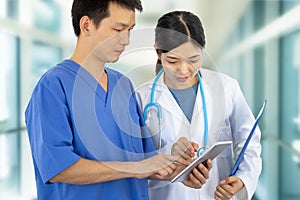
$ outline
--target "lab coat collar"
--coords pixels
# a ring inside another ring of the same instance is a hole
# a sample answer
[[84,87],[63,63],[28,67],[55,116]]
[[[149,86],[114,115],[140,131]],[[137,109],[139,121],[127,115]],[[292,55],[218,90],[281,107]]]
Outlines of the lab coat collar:
[[[167,86],[164,82],[164,72],[159,79],[158,79],[155,90],[155,102],[159,103],[164,109],[171,113],[175,117],[179,120],[181,120],[184,124],[189,125],[196,126],[195,120],[196,122],[203,119],[204,118],[200,116],[203,115],[203,109],[201,93],[199,88],[198,86],[197,93],[194,109],[191,124],[185,116],[182,110],[179,106],[178,104],[169,90]],[[208,89],[205,83],[205,81],[203,81],[203,85],[207,106],[208,108],[209,102],[209,95]],[[149,84],[150,90],[151,90],[153,83],[154,79],[153,78],[152,84]]]

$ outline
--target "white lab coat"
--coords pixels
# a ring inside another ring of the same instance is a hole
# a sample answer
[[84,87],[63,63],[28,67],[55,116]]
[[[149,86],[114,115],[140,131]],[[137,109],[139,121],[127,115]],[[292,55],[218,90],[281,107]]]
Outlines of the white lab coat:
[[[218,141],[225,141],[229,140],[233,141],[232,149],[229,148],[213,160],[213,167],[210,172],[210,176],[205,185],[200,189],[193,189],[185,186],[181,183],[172,183],[164,181],[149,181],[149,193],[150,199],[155,200],[161,199],[170,200],[178,199],[197,200],[201,199],[206,200],[214,199],[214,194],[216,187],[220,181],[229,175],[233,162],[237,157],[254,123],[254,117],[242,93],[237,81],[221,73],[214,72],[206,69],[201,69],[204,91],[207,104],[208,126],[208,148]],[[187,137],[189,140],[197,142],[200,146],[203,144],[203,132],[204,126],[202,100],[200,91],[198,90],[192,118],[191,123],[186,118],[181,109],[165,84],[163,80],[164,74],[162,74],[157,83],[155,91],[155,103],[159,104],[162,111],[161,130],[162,144],[161,153],[170,153],[172,145],[181,137]],[[244,158],[240,165],[236,174],[244,182],[245,187],[232,198],[242,200],[251,199],[255,191],[262,166],[262,162],[260,157],[261,151],[260,139],[261,135],[259,128],[257,128],[245,153]],[[147,115],[146,123],[152,135],[154,143],[158,148],[159,132],[157,114],[151,108]],[[137,98],[141,107],[142,111],[150,101],[150,97],[153,80],[137,88]]]

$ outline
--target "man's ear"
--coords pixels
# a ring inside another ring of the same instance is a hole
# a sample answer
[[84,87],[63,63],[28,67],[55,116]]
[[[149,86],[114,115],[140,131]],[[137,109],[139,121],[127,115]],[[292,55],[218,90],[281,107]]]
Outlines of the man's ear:
[[87,16],[83,16],[80,20],[80,24],[79,24],[80,26],[81,34],[85,36],[89,36],[91,33],[93,23],[91,19]]

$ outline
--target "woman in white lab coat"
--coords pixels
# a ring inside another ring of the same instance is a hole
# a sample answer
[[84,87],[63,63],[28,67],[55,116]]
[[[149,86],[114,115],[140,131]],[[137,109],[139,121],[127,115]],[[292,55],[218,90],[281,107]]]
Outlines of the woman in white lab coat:
[[[226,199],[251,199],[255,191],[262,166],[261,157],[260,132],[257,128],[249,144],[242,161],[235,175],[230,177],[229,176],[233,163],[241,150],[254,123],[254,117],[242,93],[237,81],[224,74],[201,68],[205,43],[205,36],[201,22],[198,17],[187,11],[173,11],[162,16],[158,21],[155,31],[155,46],[158,57],[156,72],[160,71],[159,76],[137,88],[137,97],[145,117],[146,123],[151,133],[154,143],[160,153],[182,154],[187,159],[193,157],[195,151],[206,143],[208,148],[218,141],[232,141],[233,145],[213,160],[213,167],[210,172],[210,177],[201,189],[188,188],[181,183],[173,183],[161,181],[149,181],[149,195],[151,200],[164,199],[170,200],[179,199],[195,200]],[[205,118],[207,118],[207,130],[205,134]],[[200,85],[200,78],[202,83],[202,91]],[[198,72],[201,77],[197,76]]]

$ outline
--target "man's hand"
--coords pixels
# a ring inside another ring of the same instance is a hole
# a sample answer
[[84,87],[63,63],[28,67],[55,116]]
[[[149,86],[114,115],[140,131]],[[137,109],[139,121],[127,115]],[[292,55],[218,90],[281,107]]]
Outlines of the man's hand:
[[191,162],[192,161],[188,161],[177,155],[166,155],[160,154],[155,156],[154,156],[145,160],[138,162],[135,171],[136,169],[136,176],[137,178],[141,178],[150,177],[151,179],[166,180],[170,180],[170,179],[176,170],[178,165],[186,166],[190,164]]
[[230,199],[245,186],[241,179],[236,176],[230,176],[221,181],[219,185],[216,188],[215,195],[215,199],[218,200],[228,200]]

